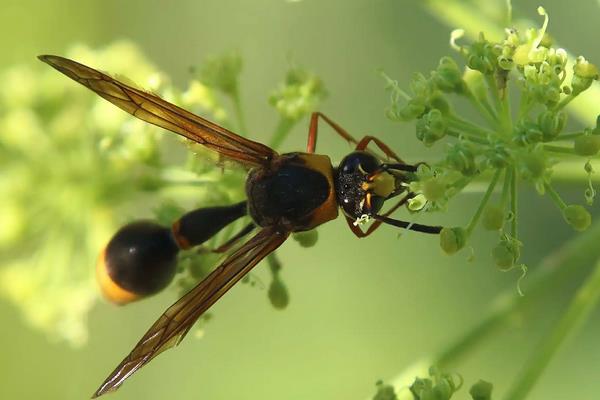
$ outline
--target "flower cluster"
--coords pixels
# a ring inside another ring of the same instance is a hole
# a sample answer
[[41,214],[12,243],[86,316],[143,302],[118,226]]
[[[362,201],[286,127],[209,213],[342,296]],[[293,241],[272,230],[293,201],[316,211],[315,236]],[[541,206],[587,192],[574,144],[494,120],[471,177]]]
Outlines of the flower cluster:
[[[32,60],[32,65],[15,66],[0,73],[5,84],[0,89],[0,161],[3,171],[0,181],[0,217],[3,221],[0,236],[0,294],[19,307],[30,324],[54,337],[64,339],[74,344],[83,344],[87,336],[85,318],[96,299],[93,267],[99,250],[115,228],[119,208],[142,193],[158,189],[154,171],[160,163],[158,140],[155,129],[126,117],[121,111],[64,80],[59,74]],[[76,46],[67,52],[67,56],[123,72],[154,90],[162,90],[163,77],[131,43],[120,42],[99,51],[92,51],[84,46]]]
[[[581,160],[582,173],[593,173],[590,161],[600,151],[600,117],[595,125],[573,132],[564,132],[567,120],[565,106],[591,86],[599,77],[598,68],[579,56],[571,66],[564,49],[552,47],[552,41],[546,32],[548,17],[541,7],[537,10],[544,18],[543,27],[522,32],[508,28],[502,41],[490,41],[482,34],[472,44],[458,44],[462,30],[453,31],[450,45],[459,53],[465,65],[462,69],[452,57],[443,57],[436,69],[428,75],[416,74],[410,84],[410,93],[403,91],[396,82],[384,74],[391,96],[391,104],[386,114],[394,121],[416,121],[416,136],[427,148],[449,138],[453,141],[446,146],[445,158],[439,162],[420,166],[417,172],[418,179],[409,186],[418,196],[411,201],[410,209],[445,210],[449,200],[472,182],[486,180],[489,184],[480,204],[467,226],[446,228],[441,233],[441,248],[450,255],[464,247],[477,224],[481,222],[484,228],[499,232],[499,241],[492,253],[498,267],[507,270],[517,266],[522,245],[518,237],[518,186],[522,181],[532,184],[540,195],[547,194],[557,206],[565,221],[577,231],[585,230],[591,224],[591,215],[582,204],[566,204],[551,184],[553,171],[564,160]],[[452,103],[454,97],[466,99],[480,115],[477,121],[460,116]],[[590,184],[585,191],[585,202],[591,206],[596,192]]]
[[[424,378],[417,377],[408,389],[411,395],[414,400],[450,400],[454,394],[462,388],[463,382],[460,375],[454,375],[440,372],[436,367],[429,368],[429,377]],[[490,400],[492,392],[493,385],[487,381],[480,380],[470,388],[469,393],[473,400]],[[394,387],[380,381],[376,383],[377,391],[372,400],[397,400],[398,398]]]

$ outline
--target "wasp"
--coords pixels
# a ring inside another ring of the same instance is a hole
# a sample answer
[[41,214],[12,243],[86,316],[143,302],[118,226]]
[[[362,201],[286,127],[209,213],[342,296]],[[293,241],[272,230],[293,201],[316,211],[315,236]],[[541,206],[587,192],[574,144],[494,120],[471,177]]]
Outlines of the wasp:
[[[94,398],[119,388],[125,380],[163,351],[178,344],[202,314],[264,258],[278,248],[292,233],[311,230],[338,217],[340,207],[352,232],[358,237],[368,236],[383,224],[433,234],[439,233],[442,227],[423,225],[394,219],[389,216],[415,195],[407,188],[418,166],[406,164],[383,142],[372,135],[357,140],[326,115],[315,111],[311,117],[306,151],[280,154],[266,145],[250,140],[168,102],[158,96],[119,81],[97,70],[60,56],[42,55],[39,59],[135,117],[173,132],[210,149],[248,169],[245,185],[246,201],[222,207],[199,208],[184,215],[167,228],[151,221],[137,221],[124,226],[114,235],[100,255],[96,270],[101,290],[108,299],[116,303],[123,304],[157,293],[168,285],[174,276],[178,251],[203,244],[226,226],[244,216],[249,216],[252,222],[220,247],[220,251],[233,250],[208,276],[166,310],[142,337],[132,350],[106,379],[94,394]],[[335,167],[328,156],[315,153],[320,120],[328,124],[338,135],[355,146],[354,150]],[[395,198],[395,204],[382,213],[384,202]],[[370,219],[374,221],[364,232],[359,222]],[[370,144],[376,145],[384,157],[367,148]],[[253,231],[253,236],[240,244]]]

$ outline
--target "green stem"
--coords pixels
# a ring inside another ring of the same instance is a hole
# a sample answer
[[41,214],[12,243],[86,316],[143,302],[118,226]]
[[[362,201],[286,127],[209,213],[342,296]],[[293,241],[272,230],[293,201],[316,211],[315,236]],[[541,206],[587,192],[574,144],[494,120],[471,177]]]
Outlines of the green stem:
[[511,325],[508,321],[526,319],[525,310],[533,305],[542,303],[546,296],[550,296],[557,292],[559,287],[570,281],[575,274],[587,266],[600,256],[600,248],[597,244],[600,239],[600,223],[596,223],[587,231],[571,240],[557,250],[546,256],[528,277],[527,297],[522,297],[515,293],[514,288],[510,288],[495,298],[489,311],[482,321],[443,350],[434,359],[434,364],[444,369],[452,364],[455,364],[476,348],[478,344]]
[[489,145],[489,142],[485,139],[475,136],[464,133],[462,133],[455,131],[451,129],[447,129],[446,132],[447,135],[450,136],[457,138],[462,138],[469,141],[487,146]]
[[469,185],[477,176],[478,175],[471,177],[463,177],[453,182],[452,187],[457,190],[456,191],[457,193],[461,192],[467,185]]
[[512,215],[511,226],[511,235],[513,239],[517,240],[518,236],[518,205],[517,176],[516,170],[513,166],[511,176],[510,195],[511,211]]
[[570,103],[571,101],[575,99],[576,95],[570,94],[565,97],[558,103],[554,109],[556,110],[554,111],[558,111],[560,110]]
[[476,212],[473,216],[466,229],[467,235],[469,237],[473,230],[476,226],[493,192],[499,178],[503,170],[504,169],[497,169],[486,191],[478,208]]
[[269,265],[270,270],[273,276],[276,276],[282,268],[281,263],[275,251],[267,256],[267,261]]
[[535,107],[536,103],[532,101],[531,102],[525,93],[525,99],[522,100],[519,107],[519,113],[518,120],[520,121],[526,118],[529,112]]
[[575,139],[582,136],[586,134],[586,132],[584,131],[579,131],[577,132],[567,133],[559,135],[559,136],[554,139],[556,141],[564,140],[568,140]]
[[490,91],[492,94],[492,98],[494,102],[496,108],[496,112],[499,113],[502,111],[502,108],[500,95],[496,80],[494,76],[489,74],[484,74],[484,76]]
[[512,132],[513,126],[510,103],[509,89],[507,85],[503,93],[501,105],[502,113],[502,119],[509,134]]
[[496,132],[489,130],[474,123],[466,120],[455,114],[451,114],[446,116],[447,120],[452,127],[459,130],[464,130],[465,132],[480,136],[486,138],[493,136]]
[[240,96],[237,90],[231,95],[232,103],[233,101],[234,110],[238,124],[238,129],[239,129],[238,133],[242,136],[246,136],[248,131],[247,132],[247,128],[244,115]]
[[206,185],[215,184],[215,179],[182,179],[182,180],[162,178],[160,182],[165,186],[202,186]]
[[487,101],[480,101],[471,91],[467,91],[465,94],[467,98],[472,104],[483,116],[492,127],[497,127],[497,116],[493,109]]
[[505,171],[505,175],[503,185],[501,200],[501,205],[502,209],[506,209],[505,208],[508,203],[508,201],[510,193],[510,187],[512,179],[512,171],[514,170],[506,168]]
[[508,27],[513,25],[512,20],[512,1],[510,0],[506,0],[506,9],[507,7],[506,14],[506,19],[505,26],[507,26]]
[[269,143],[269,146],[275,149],[278,149],[285,139],[295,124],[295,121],[285,117],[281,117]]
[[515,400],[525,399],[532,388],[536,383],[556,353],[565,342],[577,332],[578,332],[596,305],[600,296],[600,262],[597,262],[595,268],[574,296],[567,310],[553,330],[539,345],[520,373],[505,397],[506,399]]
[[522,120],[526,115],[530,108],[530,103],[528,94],[526,91],[522,91],[519,105],[518,116],[517,120]]
[[555,190],[549,183],[545,183],[544,186],[546,190],[554,202],[559,208],[562,212],[567,206],[567,205],[562,199],[558,193]]
[[551,152],[563,154],[575,155],[574,149],[560,146],[548,145],[546,144],[543,146],[544,150]]

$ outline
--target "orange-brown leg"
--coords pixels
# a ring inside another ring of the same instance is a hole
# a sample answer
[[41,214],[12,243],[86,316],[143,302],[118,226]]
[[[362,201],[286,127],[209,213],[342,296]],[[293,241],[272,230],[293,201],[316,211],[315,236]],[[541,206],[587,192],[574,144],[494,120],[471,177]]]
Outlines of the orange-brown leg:
[[366,150],[366,149],[370,142],[374,142],[381,150],[384,154],[400,163],[404,163],[397,155],[394,151],[381,140],[373,136],[365,136],[357,143],[356,150]]
[[353,137],[349,133],[336,123],[328,117],[322,113],[318,112],[313,112],[311,116],[307,146],[307,153],[314,153],[316,149],[316,144],[318,133],[318,126],[319,118],[321,118],[339,135],[348,142],[358,145],[358,141]]

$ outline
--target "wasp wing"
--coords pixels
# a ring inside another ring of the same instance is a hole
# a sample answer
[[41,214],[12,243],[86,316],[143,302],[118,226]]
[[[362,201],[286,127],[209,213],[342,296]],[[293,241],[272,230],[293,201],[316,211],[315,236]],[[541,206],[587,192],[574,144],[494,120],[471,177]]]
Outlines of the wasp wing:
[[50,55],[41,55],[39,59],[81,84],[85,86],[113,104],[140,119],[176,133],[205,146],[229,158],[250,166],[265,166],[278,154],[269,147],[242,137],[222,127],[170,103],[156,95],[133,87],[92,68],[86,66],[75,61],[58,56]]
[[178,344],[184,337],[199,317],[227,291],[253,268],[256,264],[282,244],[288,236],[289,232],[281,232],[273,227],[262,228],[262,230],[228,257],[209,275],[195,287],[165,311],[140,340],[131,352],[116,368],[102,384],[94,394],[94,398],[115,390],[131,375],[163,351]]

